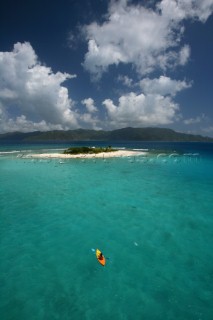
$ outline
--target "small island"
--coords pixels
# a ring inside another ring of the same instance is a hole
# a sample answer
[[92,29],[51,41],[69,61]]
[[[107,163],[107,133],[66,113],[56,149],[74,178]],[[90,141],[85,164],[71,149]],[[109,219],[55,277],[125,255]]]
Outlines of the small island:
[[91,147],[83,146],[81,147],[71,147],[65,150],[64,153],[65,154],[75,155],[84,154],[96,154],[103,153],[114,152],[118,150],[110,146],[106,147]]
[[85,158],[89,159],[94,158],[101,158],[106,159],[104,158],[123,157],[136,156],[143,155],[141,156],[147,155],[147,151],[137,150],[117,149],[110,146],[106,147],[87,147],[83,146],[81,147],[71,147],[65,150],[61,153],[44,153],[28,154],[23,157],[26,158],[47,158],[51,159],[52,158],[69,159],[74,158],[72,159]]

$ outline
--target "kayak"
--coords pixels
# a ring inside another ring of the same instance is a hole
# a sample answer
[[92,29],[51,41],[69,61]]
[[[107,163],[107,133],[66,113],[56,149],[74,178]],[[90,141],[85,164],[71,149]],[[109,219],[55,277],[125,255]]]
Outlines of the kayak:
[[101,251],[98,249],[96,249],[96,257],[99,262],[102,266],[105,266],[106,262],[106,260],[104,256],[102,255],[100,258]]

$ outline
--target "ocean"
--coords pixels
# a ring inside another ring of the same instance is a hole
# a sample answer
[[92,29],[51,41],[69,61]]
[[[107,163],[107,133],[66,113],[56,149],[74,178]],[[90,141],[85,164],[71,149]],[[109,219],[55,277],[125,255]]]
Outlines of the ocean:
[[[99,318],[103,320],[213,320],[213,144],[207,143],[112,142],[107,144],[120,148],[151,150],[150,156],[127,157],[104,159],[25,159],[25,155],[34,152],[60,152],[69,146],[78,145],[107,145],[103,142],[73,142],[69,144],[17,144],[13,143],[0,145],[0,315],[2,320],[82,320],[93,320]],[[96,248],[100,249],[107,259],[105,268],[99,264],[94,253]]]

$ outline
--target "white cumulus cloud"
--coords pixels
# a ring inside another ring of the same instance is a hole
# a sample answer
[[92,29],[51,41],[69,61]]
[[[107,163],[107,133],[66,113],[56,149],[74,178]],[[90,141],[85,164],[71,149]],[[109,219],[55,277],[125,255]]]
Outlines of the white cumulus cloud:
[[55,73],[48,67],[41,65],[35,52],[29,43],[16,43],[11,52],[0,52],[0,132],[19,130],[22,131],[29,131],[55,129],[66,129],[78,127],[78,114],[73,111],[74,102],[69,97],[67,88],[62,85],[63,82],[74,77],[74,75],[59,72]]
[[144,79],[140,81],[140,85],[144,93],[149,94],[159,94],[164,96],[167,95],[175,96],[177,92],[181,91],[184,89],[188,88],[192,85],[191,84],[186,82],[187,81],[174,80],[168,77],[164,76],[160,76],[159,78],[150,79],[148,78],[144,78]]
[[92,98],[88,98],[81,101],[82,104],[85,105],[87,112],[81,114],[79,118],[80,122],[81,123],[83,127],[88,127],[88,126],[93,129],[98,130],[100,129],[100,126],[101,122],[97,115],[98,109],[95,105],[95,103],[93,99]]
[[140,75],[146,75],[157,69],[165,70],[181,65],[185,65],[188,61],[190,54],[190,47],[186,44],[181,46],[181,41],[184,31],[182,23],[185,19],[196,19],[205,22],[213,10],[213,0],[163,0],[158,3],[155,9],[148,9],[140,5],[133,5],[128,0],[110,1],[108,12],[105,21],[101,24],[94,22],[88,25],[83,28],[85,34],[88,41],[88,51],[85,56],[84,67],[97,79],[101,77],[102,73],[106,71],[110,65],[118,65],[119,63],[132,64]]
[[171,19],[178,21],[189,18],[197,19],[201,21],[201,22],[205,22],[212,13],[213,11],[213,1],[211,0],[162,0],[158,5],[158,6],[162,13],[162,15]]
[[120,97],[117,106],[111,99],[107,99],[102,102],[106,109],[109,119],[109,123],[112,128],[114,127],[137,126],[164,125],[172,123],[177,118],[177,114],[176,114],[179,109],[178,105],[172,101],[171,97],[168,96],[166,97],[159,94],[148,94],[146,95],[142,93],[137,95],[133,92],[128,94]]
[[151,79],[149,78],[145,78],[138,83],[142,91],[141,93],[137,94],[133,92],[121,96],[116,104],[110,99],[106,99],[102,102],[106,109],[109,120],[109,126],[113,128],[120,127],[130,126],[134,127],[139,126],[151,126],[166,125],[179,120],[180,116],[178,104],[174,102],[175,95],[179,92],[190,87],[192,84],[185,81],[174,80],[165,76],[161,76],[158,78]]
[[91,113],[97,112],[99,110],[95,107],[94,100],[92,98],[88,98],[86,99],[85,99],[81,101],[82,103],[83,104],[84,104],[88,112]]

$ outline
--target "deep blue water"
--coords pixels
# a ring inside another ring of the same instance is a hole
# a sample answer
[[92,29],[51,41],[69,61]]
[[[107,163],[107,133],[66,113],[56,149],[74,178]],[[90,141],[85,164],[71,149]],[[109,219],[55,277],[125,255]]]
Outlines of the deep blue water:
[[[120,158],[88,160],[74,159],[64,161],[25,159],[23,155],[33,152],[48,152],[61,151],[69,145],[106,145],[100,142],[68,144],[27,144],[21,145],[9,144],[0,146],[0,313],[2,320],[49,319],[106,319],[117,320],[124,319],[213,320],[213,291],[212,287],[213,269],[213,144],[205,143],[112,142],[106,144],[122,148],[156,150],[152,156],[144,157]],[[96,248],[100,248],[108,259],[105,268],[98,264],[94,254]]]

